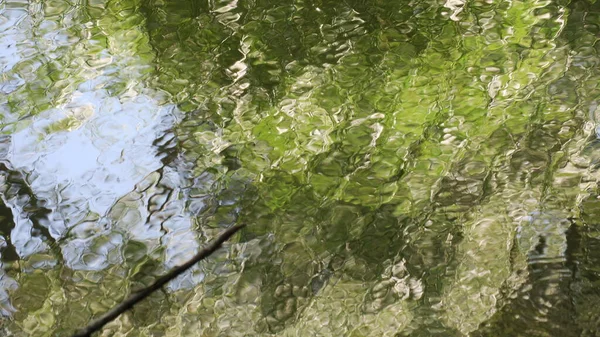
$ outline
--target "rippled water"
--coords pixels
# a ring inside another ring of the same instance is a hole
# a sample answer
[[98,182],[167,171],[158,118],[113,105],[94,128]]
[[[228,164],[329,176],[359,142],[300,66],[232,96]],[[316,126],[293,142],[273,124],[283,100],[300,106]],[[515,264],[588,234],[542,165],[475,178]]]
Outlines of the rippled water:
[[220,0],[24,1],[0,0],[0,333],[9,336],[67,336],[173,266],[184,261],[222,229],[240,222],[249,226],[218,253],[106,327],[105,336],[600,336],[600,145],[598,125],[600,88],[600,5],[589,1],[400,1],[360,0],[330,1]]

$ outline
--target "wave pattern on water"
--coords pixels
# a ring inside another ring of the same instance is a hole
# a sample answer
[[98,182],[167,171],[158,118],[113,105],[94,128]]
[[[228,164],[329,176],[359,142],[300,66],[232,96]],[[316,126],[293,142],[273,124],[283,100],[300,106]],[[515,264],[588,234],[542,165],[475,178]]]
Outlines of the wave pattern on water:
[[214,1],[174,0],[70,2],[66,1],[18,2],[0,2],[0,123],[0,313],[5,317],[0,326],[8,336],[66,335],[188,256],[224,228],[239,222],[249,224],[238,238],[161,292],[109,325],[104,333],[132,336],[559,336],[595,336],[599,330],[598,289],[598,144],[598,5],[587,1],[458,1],[300,0]]

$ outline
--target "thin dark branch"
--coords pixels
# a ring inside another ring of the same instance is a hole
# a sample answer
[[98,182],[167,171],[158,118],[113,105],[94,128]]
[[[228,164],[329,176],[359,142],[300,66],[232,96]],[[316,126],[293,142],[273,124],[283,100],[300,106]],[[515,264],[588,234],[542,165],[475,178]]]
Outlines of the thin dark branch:
[[121,314],[132,308],[134,305],[147,297],[155,291],[159,289],[198,262],[209,256],[222,246],[222,244],[245,225],[236,225],[226,230],[222,233],[214,240],[191,259],[185,263],[176,267],[166,274],[157,279],[153,284],[133,294],[129,297],[99,318],[90,323],[89,325],[75,333],[72,337],[89,337],[93,333],[98,331],[105,325],[116,318]]

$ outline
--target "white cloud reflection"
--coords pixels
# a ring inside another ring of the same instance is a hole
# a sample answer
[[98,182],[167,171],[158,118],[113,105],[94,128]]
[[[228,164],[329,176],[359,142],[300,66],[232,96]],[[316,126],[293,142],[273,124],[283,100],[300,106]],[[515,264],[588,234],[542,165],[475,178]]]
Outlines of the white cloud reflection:
[[[45,62],[71,62],[64,68],[67,80],[80,81],[73,92],[63,91],[55,106],[23,120],[23,116],[28,114],[0,99],[0,112],[4,118],[4,128],[17,129],[11,134],[9,147],[0,158],[25,177],[35,196],[51,212],[44,221],[54,239],[65,238],[60,247],[65,262],[69,268],[97,270],[121,261],[119,251],[125,240],[134,240],[146,243],[149,249],[163,246],[167,265],[176,264],[198,248],[195,235],[181,235],[191,229],[191,220],[178,193],[171,193],[168,202],[159,210],[150,209],[150,198],[165,191],[159,188],[142,196],[135,189],[141,181],[159,179],[152,173],[162,169],[161,183],[163,188],[178,190],[181,178],[174,168],[164,168],[153,142],[176,124],[178,110],[164,98],[162,93],[144,86],[144,78],[152,60],[146,55],[138,55],[137,44],[130,41],[116,39],[100,50],[92,48],[93,55],[74,53],[73,50],[84,51],[78,44],[95,44],[85,38],[88,25],[79,27],[76,31],[82,36],[70,36],[69,21],[57,17],[45,18],[26,4],[21,4],[10,10],[0,7],[0,92],[8,95],[18,90],[31,78],[37,82],[35,71]],[[21,259],[48,250],[48,246],[32,233],[33,225],[17,199],[4,201],[12,209],[15,225],[10,239]],[[40,30],[61,31],[65,38],[58,39],[32,35],[34,17],[41,17]],[[107,24],[107,39],[121,35],[118,30],[132,27],[112,26],[110,19],[96,24]],[[12,71],[35,59],[33,71],[24,75],[22,71]],[[96,59],[100,56],[109,63],[89,67],[86,58]],[[126,207],[135,217],[116,217]],[[120,84],[125,88],[115,95],[108,89]]]

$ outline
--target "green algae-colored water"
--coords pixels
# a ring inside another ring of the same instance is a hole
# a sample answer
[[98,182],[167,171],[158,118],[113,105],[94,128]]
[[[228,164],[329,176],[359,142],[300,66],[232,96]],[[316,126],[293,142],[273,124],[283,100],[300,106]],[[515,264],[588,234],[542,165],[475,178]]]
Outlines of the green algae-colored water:
[[241,222],[249,225],[220,251],[106,327],[98,336],[600,336],[600,142],[597,129],[600,116],[600,6],[592,1],[347,0],[343,1],[191,0],[0,0],[0,334],[8,336],[67,336],[194,253],[225,228]]

